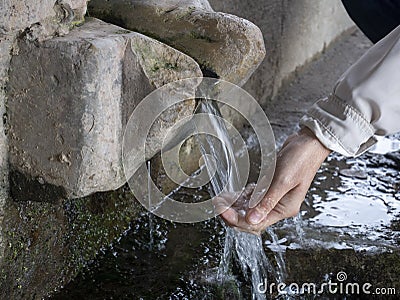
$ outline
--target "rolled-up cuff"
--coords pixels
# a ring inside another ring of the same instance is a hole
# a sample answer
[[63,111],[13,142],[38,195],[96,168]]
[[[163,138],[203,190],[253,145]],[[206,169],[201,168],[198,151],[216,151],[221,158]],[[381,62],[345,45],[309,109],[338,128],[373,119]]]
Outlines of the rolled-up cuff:
[[327,97],[316,102],[303,117],[300,122],[300,126],[304,126],[310,129],[324,146],[345,156],[358,156],[366,151],[377,142],[374,136],[375,130],[362,114],[354,108],[334,95]]

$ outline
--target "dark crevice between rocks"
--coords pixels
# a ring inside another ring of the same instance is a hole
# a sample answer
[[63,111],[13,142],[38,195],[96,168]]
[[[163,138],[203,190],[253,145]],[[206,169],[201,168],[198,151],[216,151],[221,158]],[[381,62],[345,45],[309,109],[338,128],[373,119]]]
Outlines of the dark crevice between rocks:
[[10,169],[9,173],[10,193],[12,199],[17,202],[27,201],[40,202],[52,203],[53,204],[58,203],[62,200],[67,198],[67,194],[64,188],[50,184],[46,183],[43,179],[30,177],[14,169]]
[[200,65],[202,73],[203,73],[203,77],[207,77],[211,78],[220,79],[220,77],[215,71],[208,67]]

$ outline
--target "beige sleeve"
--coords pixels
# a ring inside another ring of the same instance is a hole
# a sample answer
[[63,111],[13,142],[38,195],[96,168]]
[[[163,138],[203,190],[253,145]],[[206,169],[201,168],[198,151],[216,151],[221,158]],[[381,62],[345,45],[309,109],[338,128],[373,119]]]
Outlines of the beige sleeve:
[[309,127],[327,148],[347,156],[357,156],[364,152],[376,142],[374,135],[386,135],[400,131],[400,25],[387,36],[368,50],[354,65],[347,70],[337,82],[332,95],[315,103],[301,120],[299,125]]

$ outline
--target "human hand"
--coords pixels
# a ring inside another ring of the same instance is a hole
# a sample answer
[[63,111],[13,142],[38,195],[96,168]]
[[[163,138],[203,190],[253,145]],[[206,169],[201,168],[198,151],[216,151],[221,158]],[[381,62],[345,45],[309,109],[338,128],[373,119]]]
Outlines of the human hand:
[[321,144],[312,132],[308,128],[303,128],[297,133],[288,138],[279,152],[277,156],[277,163],[275,173],[270,187],[266,194],[258,205],[252,209],[243,204],[243,196],[241,199],[239,205],[234,205],[222,213],[221,216],[227,224],[240,230],[246,231],[257,234],[263,231],[267,227],[283,219],[295,216],[298,212],[313,179],[319,168],[331,151]]

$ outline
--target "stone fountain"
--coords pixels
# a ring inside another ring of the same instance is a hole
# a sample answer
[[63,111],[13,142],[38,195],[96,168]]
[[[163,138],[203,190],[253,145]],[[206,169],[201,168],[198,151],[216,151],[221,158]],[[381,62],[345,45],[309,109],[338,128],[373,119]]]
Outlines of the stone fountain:
[[[264,103],[269,102],[286,79],[339,35],[352,26],[338,0],[305,0],[291,1],[269,0],[261,5],[256,1],[228,0],[186,0],[24,0],[0,0],[0,112],[3,121],[0,125],[0,299],[42,299],[68,283],[100,251],[112,243],[129,229],[129,224],[143,211],[126,186],[121,163],[122,136],[129,116],[146,95],[169,82],[190,77],[209,76],[225,79],[245,88]],[[167,110],[162,114],[149,134],[147,159],[152,159],[152,170],[159,172],[161,142],[167,131],[178,121],[194,113],[194,88],[188,92],[189,100]],[[160,181],[165,194],[173,188],[167,181]],[[195,160],[190,157],[193,144],[187,143],[188,164]],[[225,119],[232,120],[236,117],[227,112]],[[211,7],[231,13],[216,12]],[[247,19],[261,26],[262,31],[256,26]],[[263,60],[267,48],[268,59]],[[264,39],[269,40],[266,49]]]
[[[126,189],[121,160],[121,146],[124,129],[131,113],[145,96],[162,85],[180,79],[210,75],[243,85],[265,57],[263,37],[258,27],[248,21],[230,14],[214,12],[206,0],[180,1],[90,1],[90,13],[86,16],[87,0],[20,1],[10,0],[0,4],[0,110],[4,120],[0,124],[0,165],[2,190],[0,201],[0,299],[19,298],[40,299],[69,282],[86,263],[95,257],[96,253],[122,234],[141,209]],[[148,160],[160,151],[162,138],[175,122],[193,113],[195,105],[193,86],[191,100],[165,111],[150,134]]]

